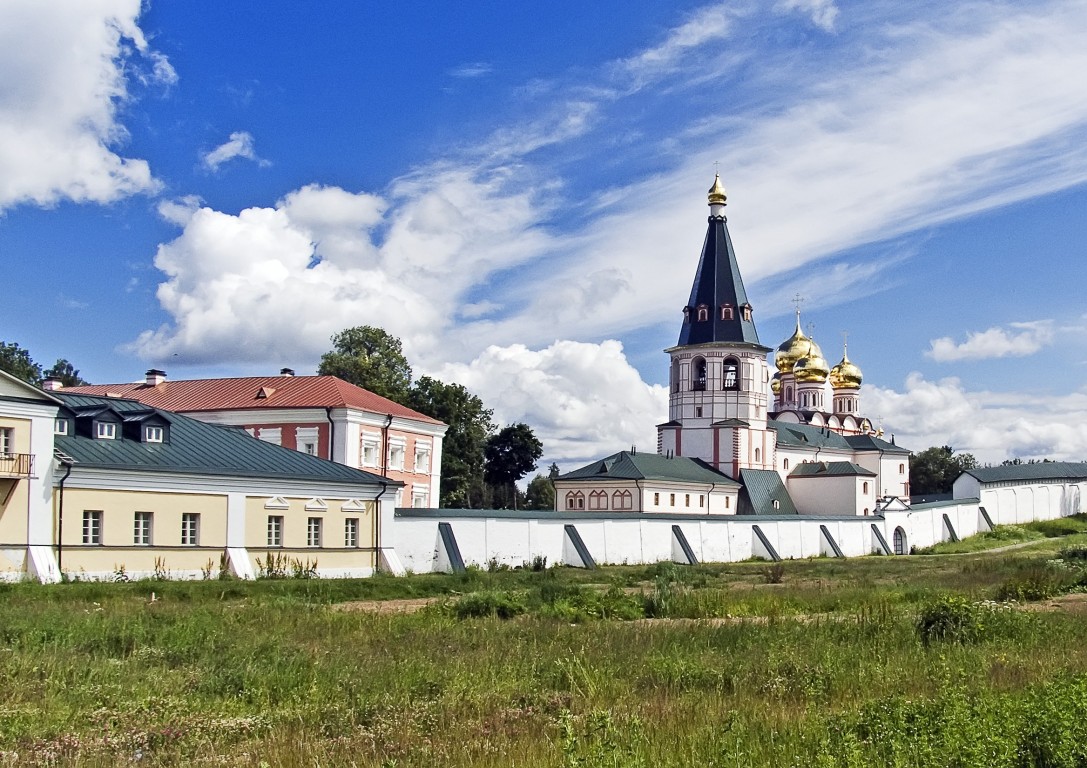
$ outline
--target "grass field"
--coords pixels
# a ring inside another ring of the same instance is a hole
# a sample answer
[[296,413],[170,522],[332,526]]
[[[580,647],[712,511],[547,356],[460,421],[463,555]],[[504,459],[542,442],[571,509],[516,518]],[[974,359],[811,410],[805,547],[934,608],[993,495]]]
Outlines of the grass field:
[[[0,586],[0,765],[479,766],[1076,766],[1087,762],[1087,613],[1081,613],[1087,536],[1071,525],[1064,533],[1012,553],[759,563],[609,568],[591,572],[567,568],[331,581],[298,580]],[[1036,601],[1060,595],[1062,602],[1043,610]],[[413,614],[396,611],[428,599],[434,600]]]

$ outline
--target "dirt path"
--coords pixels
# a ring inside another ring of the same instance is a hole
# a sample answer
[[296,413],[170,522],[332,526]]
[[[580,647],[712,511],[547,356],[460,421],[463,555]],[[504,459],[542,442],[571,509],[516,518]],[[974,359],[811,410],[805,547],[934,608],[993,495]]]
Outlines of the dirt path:
[[338,611],[351,612],[359,611],[380,614],[414,613],[443,599],[438,597],[384,600],[356,601],[332,604],[331,608]]

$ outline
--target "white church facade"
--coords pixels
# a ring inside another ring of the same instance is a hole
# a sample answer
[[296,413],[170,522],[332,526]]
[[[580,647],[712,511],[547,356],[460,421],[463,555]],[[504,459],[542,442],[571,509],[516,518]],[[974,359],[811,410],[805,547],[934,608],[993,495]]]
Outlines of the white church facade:
[[[773,356],[774,374],[768,358],[772,349],[761,344],[724,215],[727,197],[718,176],[708,194],[709,224],[676,345],[669,349],[669,420],[657,426],[657,461],[622,453],[560,476],[556,481],[556,510],[630,510],[608,501],[625,499],[627,493],[641,497],[639,511],[693,514],[730,514],[871,515],[894,499],[908,500],[909,451],[885,440],[860,413],[861,372],[844,351],[841,361],[831,368],[818,345],[801,331],[799,311],[795,333],[780,345]],[[691,482],[690,462],[716,477],[724,503],[689,505],[688,499],[705,495],[698,482]],[[664,498],[681,500],[679,504],[650,503],[646,483],[675,486]],[[619,478],[610,465],[651,464],[652,471],[641,471],[638,477]]]

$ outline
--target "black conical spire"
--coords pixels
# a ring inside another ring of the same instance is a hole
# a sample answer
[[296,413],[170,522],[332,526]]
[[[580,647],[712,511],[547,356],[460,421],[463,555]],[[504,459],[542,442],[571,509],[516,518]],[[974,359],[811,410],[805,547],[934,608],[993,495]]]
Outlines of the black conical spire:
[[716,342],[741,343],[761,346],[752,317],[752,309],[746,294],[724,216],[725,194],[718,175],[709,192],[710,214],[707,233],[688,304],[684,309],[684,319],[678,342],[679,346],[703,344]]

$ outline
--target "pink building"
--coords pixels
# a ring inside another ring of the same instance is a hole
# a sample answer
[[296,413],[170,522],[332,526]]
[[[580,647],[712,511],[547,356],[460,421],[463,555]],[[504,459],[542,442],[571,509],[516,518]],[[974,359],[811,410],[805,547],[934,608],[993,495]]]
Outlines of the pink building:
[[[164,371],[148,370],[145,382],[97,385],[65,388],[66,392],[136,399],[146,405],[184,414],[208,423],[243,428],[255,438],[379,474],[405,484],[396,501],[397,506],[434,507],[438,505],[443,437],[448,427],[444,423],[333,376],[296,376],[287,368],[279,376],[206,379],[168,381]],[[46,380],[45,389],[59,389],[58,382]]]

